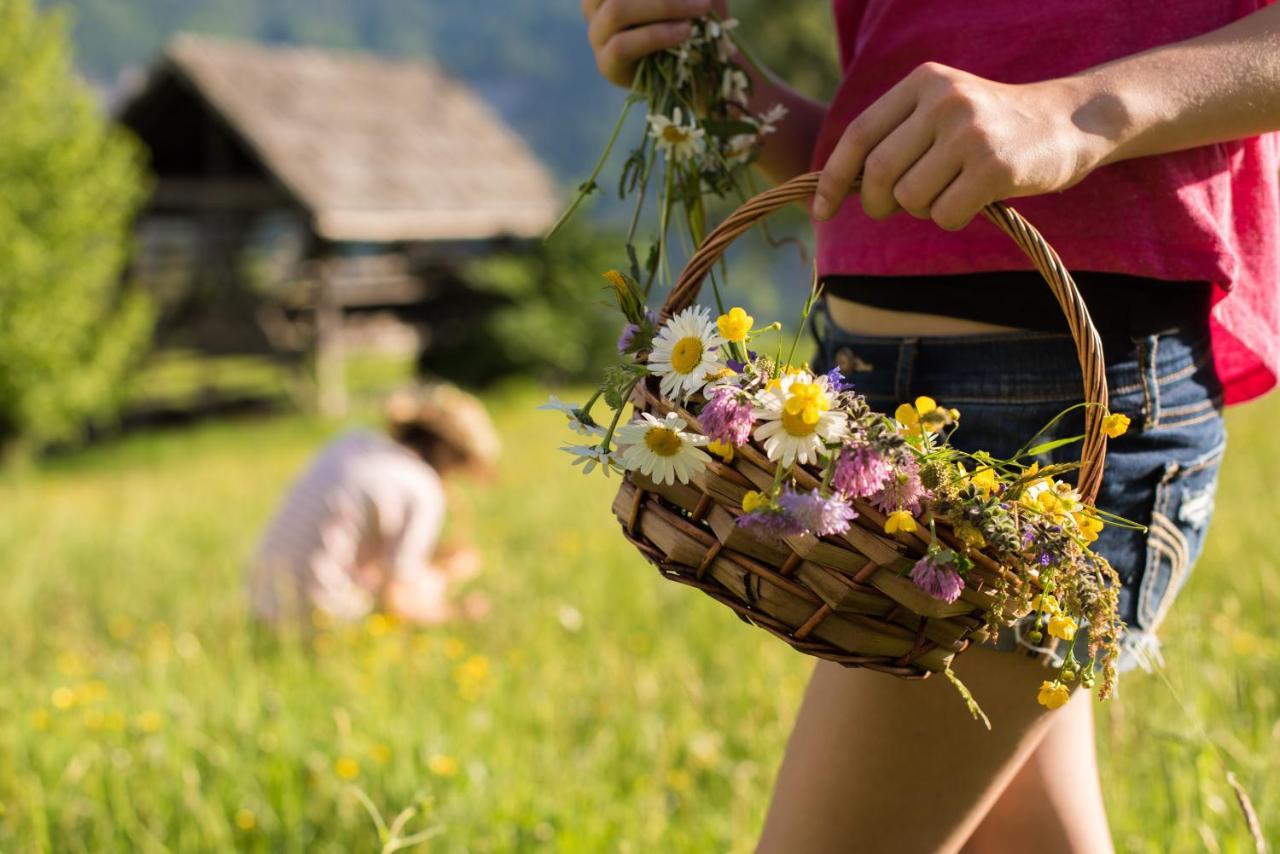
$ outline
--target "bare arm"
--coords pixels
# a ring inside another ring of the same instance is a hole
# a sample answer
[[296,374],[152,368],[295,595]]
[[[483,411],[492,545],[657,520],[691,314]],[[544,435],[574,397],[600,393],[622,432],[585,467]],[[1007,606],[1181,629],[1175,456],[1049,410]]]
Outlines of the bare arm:
[[868,215],[879,220],[901,209],[950,229],[963,228],[984,205],[998,199],[1042,194],[1069,188],[1101,165],[1280,130],[1280,6],[1270,6],[1211,33],[1116,60],[1066,78],[1016,85],[999,83],[935,63],[921,65],[850,123],[824,168],[813,213],[820,219],[832,217],[844,200],[855,177],[863,172],[862,206]]
[[[729,15],[727,0],[582,0],[583,13],[588,22],[588,36],[600,71],[605,78],[622,87],[630,87],[637,61],[644,56],[674,47],[690,35],[690,19],[715,11],[723,18]],[[757,70],[739,58],[754,83],[749,110],[760,114],[779,103],[788,109],[787,117],[765,141],[756,164],[771,180],[781,181],[808,170],[810,157],[826,107],[801,95],[778,80],[766,70]]]

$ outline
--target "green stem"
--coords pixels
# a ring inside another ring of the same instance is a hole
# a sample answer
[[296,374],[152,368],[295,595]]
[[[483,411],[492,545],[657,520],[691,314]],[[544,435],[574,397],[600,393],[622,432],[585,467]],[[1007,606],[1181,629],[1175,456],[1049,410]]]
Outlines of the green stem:
[[624,410],[628,404],[632,391],[642,378],[638,377],[627,384],[621,395],[622,404],[614,413],[611,423],[605,435],[602,439],[600,445],[601,450],[607,455],[610,451],[610,444]]
[[580,187],[579,192],[572,202],[548,232],[544,239],[549,241],[572,216],[586,198],[597,186],[597,180],[605,165],[620,134],[631,109],[642,97],[634,89],[627,97],[620,115],[613,129],[609,139],[590,176]]

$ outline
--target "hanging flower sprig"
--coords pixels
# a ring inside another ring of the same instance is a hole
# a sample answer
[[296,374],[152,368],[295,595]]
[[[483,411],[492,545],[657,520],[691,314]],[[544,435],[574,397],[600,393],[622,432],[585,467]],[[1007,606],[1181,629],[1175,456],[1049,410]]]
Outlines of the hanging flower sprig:
[[[732,195],[744,200],[745,168],[754,161],[763,142],[786,116],[786,108],[778,104],[758,114],[750,112],[751,78],[737,58],[747,56],[732,36],[738,21],[710,15],[693,21],[690,37],[678,46],[646,57],[638,63],[632,88],[607,144],[589,178],[579,186],[575,198],[548,235],[552,236],[599,187],[599,178],[634,106],[643,103],[646,113],[643,134],[626,158],[618,184],[619,198],[634,200],[626,244],[631,276],[647,297],[656,278],[670,284],[670,230],[679,220],[691,245],[698,245],[706,233],[706,199]],[[650,196],[657,194],[655,228],[642,259],[637,242],[643,211]],[[713,275],[712,285],[721,311],[718,286]]]

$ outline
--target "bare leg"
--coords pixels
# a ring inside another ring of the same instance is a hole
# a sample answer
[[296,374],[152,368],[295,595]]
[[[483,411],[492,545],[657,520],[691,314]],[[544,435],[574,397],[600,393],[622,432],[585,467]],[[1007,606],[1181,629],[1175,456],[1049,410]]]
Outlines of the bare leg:
[[1071,702],[1054,715],[1047,733],[985,817],[962,851],[968,854],[998,854],[1022,848],[1020,841],[1035,839],[1035,850],[1044,854],[1083,852],[1090,854],[1107,854],[1113,850],[1104,808],[1094,749],[1093,698],[1085,692],[1078,692]]
[[1036,703],[1036,689],[1047,671],[1031,658],[979,648],[966,653],[955,667],[991,719],[991,732],[972,720],[952,686],[940,676],[916,683],[823,662],[816,667],[781,766],[759,846],[761,852],[891,851],[900,854],[955,852],[967,840],[1044,735],[1057,712],[1048,712]]

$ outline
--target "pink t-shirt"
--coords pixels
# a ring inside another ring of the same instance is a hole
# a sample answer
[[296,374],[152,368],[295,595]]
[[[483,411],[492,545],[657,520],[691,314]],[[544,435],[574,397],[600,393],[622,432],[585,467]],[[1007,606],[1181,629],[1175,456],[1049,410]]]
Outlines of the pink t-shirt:
[[[1059,193],[1013,200],[1012,205],[1042,232],[1070,269],[1114,272],[1168,280],[1210,281],[1216,284],[1212,328],[1215,362],[1230,404],[1254,398],[1275,386],[1280,364],[1280,134],[1272,134],[1116,163],[1099,169],[1072,188]],[[844,76],[824,123],[814,155],[814,168],[821,168],[848,123],[922,61],[936,61],[1003,83],[1024,83],[1065,76],[1113,59],[1210,32],[1269,4],[1270,0],[1067,0],[959,2],[951,0],[833,0]],[[853,200],[832,220],[817,225],[819,266],[822,274],[917,275],[1028,269],[1033,266],[1008,238],[981,217],[958,233],[901,213],[883,221],[870,220]]]
[[377,593],[392,579],[408,583],[429,582],[440,575],[427,572],[443,525],[445,499],[440,477],[419,456],[382,434],[357,430],[331,441],[317,456],[293,486],[261,538],[252,568],[249,591],[255,615],[274,620],[310,606],[342,619],[360,618],[373,609]]

